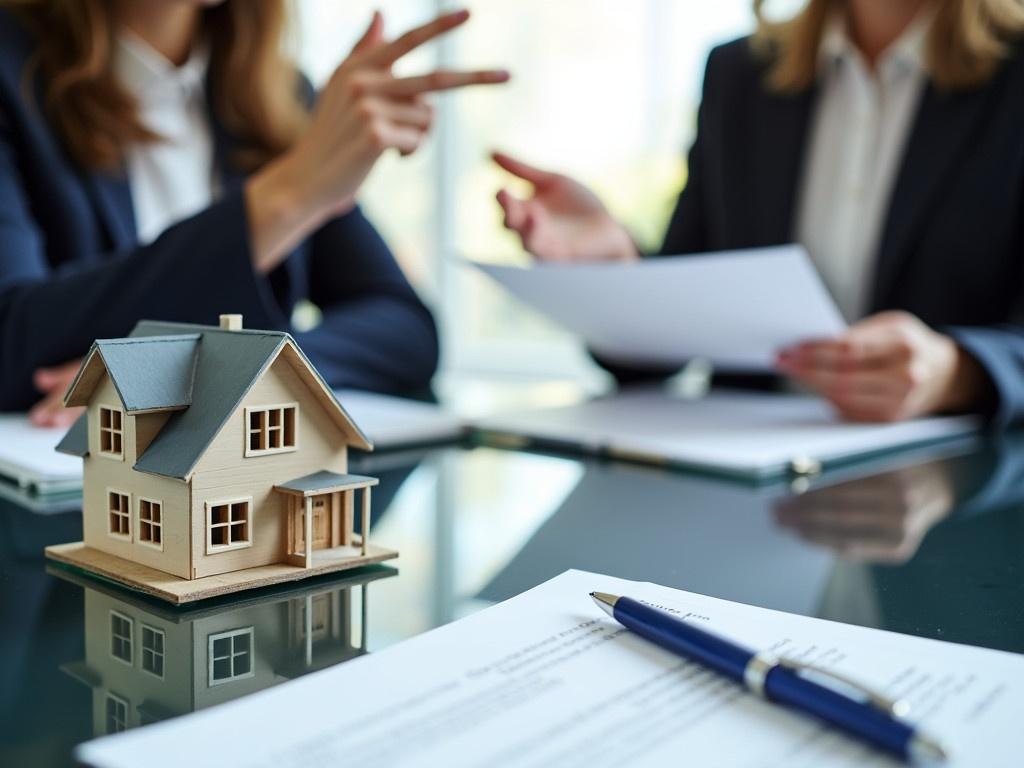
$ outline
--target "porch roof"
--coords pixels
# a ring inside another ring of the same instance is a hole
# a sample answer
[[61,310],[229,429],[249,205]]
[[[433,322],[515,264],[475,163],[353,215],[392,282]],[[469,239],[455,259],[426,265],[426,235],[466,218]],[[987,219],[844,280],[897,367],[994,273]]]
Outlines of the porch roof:
[[348,474],[340,474],[328,471],[320,471],[274,486],[274,490],[295,496],[302,497],[369,487],[377,485],[380,481],[374,477]]

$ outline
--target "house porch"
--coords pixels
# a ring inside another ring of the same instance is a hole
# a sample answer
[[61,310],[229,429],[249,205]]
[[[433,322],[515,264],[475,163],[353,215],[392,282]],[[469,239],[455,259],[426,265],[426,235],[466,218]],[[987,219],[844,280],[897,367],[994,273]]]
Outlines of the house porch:
[[[273,490],[286,496],[286,508],[284,524],[286,528],[284,562],[304,568],[314,568],[366,556],[369,536],[371,505],[371,488],[379,483],[378,478],[321,471],[275,486]],[[353,532],[357,493],[360,497],[361,532],[358,537]]]

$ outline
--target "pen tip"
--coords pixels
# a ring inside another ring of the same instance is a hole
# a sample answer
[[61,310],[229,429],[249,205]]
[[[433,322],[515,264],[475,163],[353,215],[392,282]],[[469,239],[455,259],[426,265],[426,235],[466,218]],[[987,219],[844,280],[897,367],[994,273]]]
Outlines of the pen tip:
[[609,594],[595,591],[590,593],[591,597],[604,612],[610,616],[614,617],[613,609],[619,597]]

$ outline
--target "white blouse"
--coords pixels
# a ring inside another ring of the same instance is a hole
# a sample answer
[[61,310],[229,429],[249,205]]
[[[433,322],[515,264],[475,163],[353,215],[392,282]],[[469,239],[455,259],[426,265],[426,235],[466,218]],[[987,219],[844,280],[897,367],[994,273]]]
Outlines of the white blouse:
[[860,320],[868,310],[869,291],[893,187],[925,81],[924,48],[931,15],[925,12],[883,53],[873,73],[846,34],[844,21],[835,16],[826,30],[820,49],[821,89],[812,124],[797,222],[797,238],[806,248],[847,321]]
[[126,152],[127,169],[139,242],[143,244],[149,243],[171,225],[208,207],[216,196],[213,139],[206,108],[205,83],[209,57],[207,47],[198,47],[184,65],[177,67],[139,38],[126,32],[118,40],[114,65],[116,75],[122,84],[137,100],[141,119],[147,127],[164,137],[164,141],[130,146]]

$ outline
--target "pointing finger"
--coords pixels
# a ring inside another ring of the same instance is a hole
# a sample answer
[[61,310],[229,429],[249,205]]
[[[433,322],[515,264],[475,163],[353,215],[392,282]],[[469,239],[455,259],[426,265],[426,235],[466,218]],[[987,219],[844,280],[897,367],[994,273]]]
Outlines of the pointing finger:
[[400,58],[429,41],[463,24],[469,17],[469,11],[464,9],[442,15],[430,22],[408,31],[392,42],[382,46],[366,57],[367,64],[384,68],[389,67]]
[[403,98],[407,98],[430,92],[442,91],[475,85],[497,84],[507,82],[510,74],[504,70],[454,71],[437,70],[425,75],[402,78],[386,78],[368,84],[367,90],[378,94]]
[[502,152],[494,152],[491,157],[501,168],[518,177],[532,183],[536,186],[541,186],[553,179],[555,174],[547,172],[516,159]]

